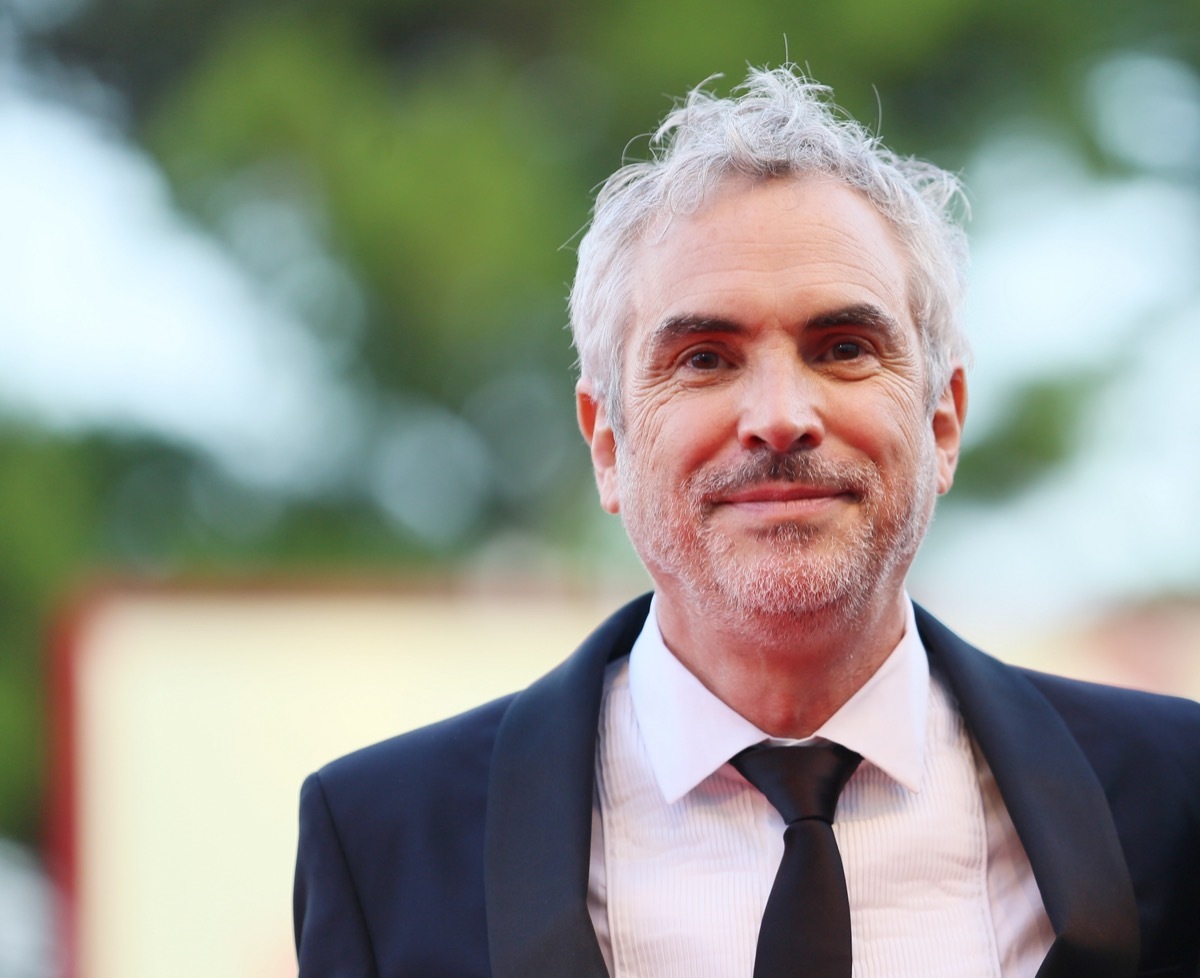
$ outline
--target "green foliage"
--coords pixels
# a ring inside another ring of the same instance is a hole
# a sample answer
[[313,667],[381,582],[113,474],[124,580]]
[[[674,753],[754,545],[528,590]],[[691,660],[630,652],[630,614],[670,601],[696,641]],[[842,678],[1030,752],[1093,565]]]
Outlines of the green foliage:
[[0,835],[26,839],[34,838],[42,815],[40,798],[46,778],[44,727],[46,715],[41,677],[0,665]]
[[45,679],[44,632],[56,595],[84,562],[99,521],[94,460],[61,440],[33,432],[0,432],[0,512],[4,513],[4,546],[0,548],[0,834],[29,837],[37,825],[45,740],[43,692]]
[[1090,373],[1028,382],[1013,393],[1008,410],[989,432],[963,449],[955,484],[955,493],[986,502],[998,501],[1028,488],[1043,476],[1071,458],[1078,444],[1078,433],[1087,409],[1101,385],[1102,379]]
[[[329,230],[329,244],[369,292],[373,318],[365,337],[364,364],[378,383],[457,403],[486,378],[516,367],[527,357],[528,343],[511,337],[541,323],[545,296],[558,294],[570,272],[570,257],[555,247],[569,239],[586,215],[586,197],[555,153],[553,124],[522,98],[521,78],[510,61],[479,41],[444,51],[445,57],[391,71],[373,60],[346,23],[335,19],[280,23],[265,17],[231,33],[180,89],[169,112],[157,117],[148,131],[162,161],[197,211],[219,218],[207,196],[255,166],[283,160],[273,192],[317,200]],[[538,342],[555,365],[565,367],[565,342],[554,352],[561,317]]]

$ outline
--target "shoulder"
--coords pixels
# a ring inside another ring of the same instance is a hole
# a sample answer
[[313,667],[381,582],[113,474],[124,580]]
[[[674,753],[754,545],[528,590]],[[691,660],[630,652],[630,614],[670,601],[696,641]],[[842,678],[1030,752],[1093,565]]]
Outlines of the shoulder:
[[1131,771],[1137,768],[1154,768],[1164,775],[1190,779],[1193,785],[1200,787],[1200,703],[1184,698],[1070,679],[1020,668],[1019,672],[1048,700],[1069,726],[1086,753],[1106,759],[1109,765],[1120,765]]
[[[483,809],[501,729],[533,751],[573,735],[575,726],[583,724],[593,729],[605,663],[613,658],[627,653],[644,622],[650,598],[647,594],[618,610],[592,632],[574,653],[526,689],[439,722],[407,732],[338,758],[308,777],[302,796],[302,807],[312,801],[326,805],[335,819],[375,821],[395,817],[396,813],[438,809],[452,803],[460,812]],[[525,764],[527,751],[518,753],[518,760]]]
[[1193,729],[1200,728],[1200,703],[1182,697],[1074,679],[1029,669],[1014,667],[1040,690],[1050,700],[1065,709],[1090,714],[1100,711],[1109,715],[1110,721],[1120,718],[1134,719],[1145,716],[1154,716],[1162,722]]
[[[507,698],[353,752],[322,767],[305,781],[301,793],[293,911],[301,975],[486,974],[486,924],[484,914],[484,838],[490,762],[496,731],[512,698]],[[452,921],[461,941],[446,942],[446,921]]]
[[501,727],[533,724],[538,740],[564,734],[564,724],[586,716],[593,726],[595,709],[591,699],[598,699],[605,665],[611,659],[627,653],[644,622],[650,599],[646,594],[615,612],[589,635],[575,652],[525,690],[505,696],[456,716],[399,735],[350,753],[322,767],[309,779],[320,783],[326,792],[351,797],[367,794],[378,802],[379,794],[400,785],[423,791],[453,781],[485,782]]
[[971,646],[919,606],[916,610],[918,627],[934,668],[947,677],[963,711],[979,736],[982,726],[1025,729],[1035,717],[1043,717],[1047,707],[1081,748],[1094,767],[1121,782],[1140,783],[1148,779],[1178,779],[1187,789],[1200,791],[1200,704],[1191,700],[1061,677],[1006,664]]
[[393,818],[398,810],[410,808],[423,799],[430,803],[451,801],[452,796],[479,795],[485,791],[492,749],[499,726],[514,697],[510,695],[450,718],[399,735],[352,752],[323,766],[306,781],[306,791],[320,790],[335,816],[359,819],[374,811]]
[[[361,906],[369,927],[378,934],[392,926],[378,916],[401,907],[410,920],[424,919],[424,904],[439,881],[454,881],[454,892],[441,893],[440,903],[457,907],[460,899],[471,903],[455,912],[479,917],[486,816],[492,749],[496,733],[511,697],[355,751],[326,765],[306,779],[301,790],[296,885],[297,921],[320,918],[323,901]],[[324,927],[310,921],[310,930],[320,932]],[[344,912],[329,910],[339,920]]]

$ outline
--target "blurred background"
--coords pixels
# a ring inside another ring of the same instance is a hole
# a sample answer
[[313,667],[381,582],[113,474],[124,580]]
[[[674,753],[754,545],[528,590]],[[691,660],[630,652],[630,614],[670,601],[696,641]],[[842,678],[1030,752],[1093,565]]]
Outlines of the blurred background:
[[[587,455],[575,431],[564,299],[592,188],[628,156],[645,154],[645,134],[683,92],[707,78],[723,93],[752,65],[798,61],[893,148],[962,172],[971,191],[974,268],[968,319],[976,353],[964,463],[912,577],[913,593],[974,638],[1017,650],[1070,633],[1122,657],[1131,682],[1170,688],[1200,657],[1200,353],[1200,6],[1192,0],[953,0],[849,0],[845,2],[624,0],[584,6],[532,0],[0,0],[0,838],[0,918],[18,906],[31,922],[53,917],[37,853],[45,832],[48,747],[46,635],[90,581],[521,580],[536,588],[634,594],[645,582],[617,524],[596,507]],[[58,974],[42,923],[0,930],[0,976]]]

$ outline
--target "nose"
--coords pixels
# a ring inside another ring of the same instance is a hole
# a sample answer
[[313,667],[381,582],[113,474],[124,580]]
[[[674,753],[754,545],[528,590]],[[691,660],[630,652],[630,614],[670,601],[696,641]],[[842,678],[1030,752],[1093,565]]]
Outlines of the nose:
[[822,407],[822,395],[819,383],[793,349],[763,359],[745,373],[737,436],[742,447],[751,450],[767,448],[779,454],[799,448],[813,449],[822,442],[825,434]]

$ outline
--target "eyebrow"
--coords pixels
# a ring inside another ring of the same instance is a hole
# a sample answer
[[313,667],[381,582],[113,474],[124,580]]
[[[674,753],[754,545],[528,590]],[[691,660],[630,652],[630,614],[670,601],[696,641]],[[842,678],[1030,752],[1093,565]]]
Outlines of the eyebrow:
[[654,329],[648,341],[648,348],[652,354],[664,348],[668,348],[692,336],[716,334],[737,335],[747,333],[746,327],[733,321],[711,316],[686,314],[667,318]]
[[[649,338],[648,347],[652,355],[659,350],[671,347],[695,335],[743,335],[749,331],[745,325],[721,317],[698,314],[685,314],[669,317],[656,327]],[[876,305],[868,303],[857,303],[817,315],[802,323],[803,329],[830,329],[852,325],[865,327],[886,337],[894,339],[902,334],[902,326],[895,318]]]
[[809,328],[827,329],[850,325],[863,326],[890,338],[896,338],[902,334],[902,326],[895,318],[877,306],[869,303],[862,303],[853,305],[814,317],[805,324]]

